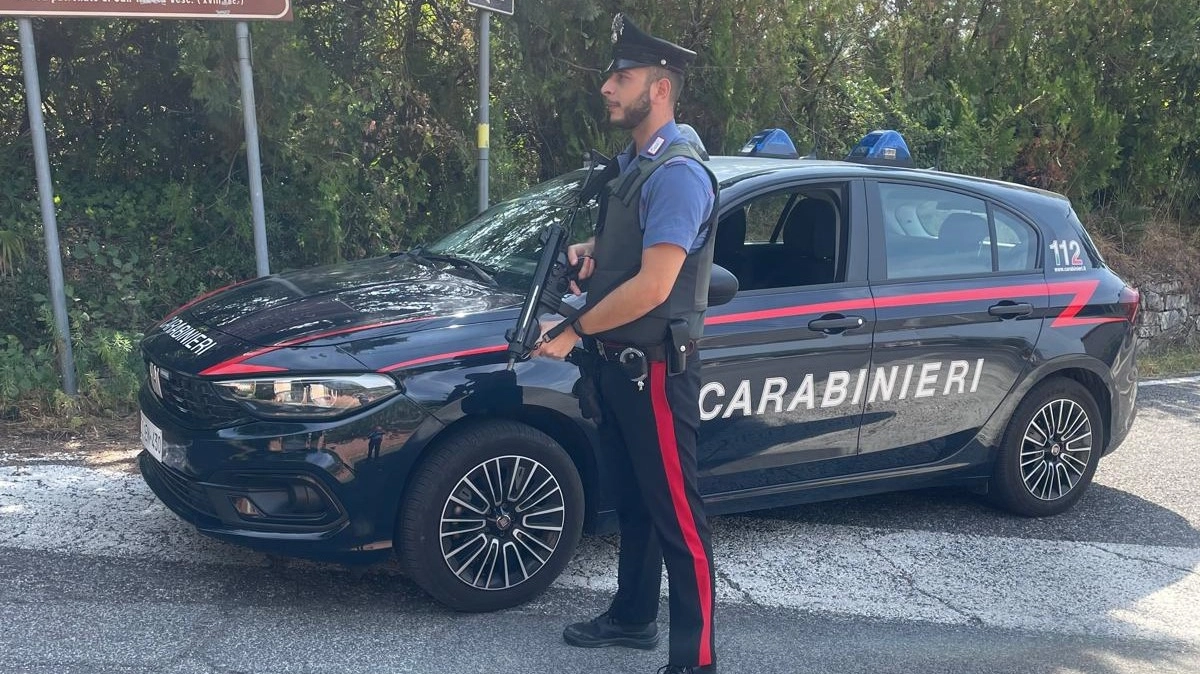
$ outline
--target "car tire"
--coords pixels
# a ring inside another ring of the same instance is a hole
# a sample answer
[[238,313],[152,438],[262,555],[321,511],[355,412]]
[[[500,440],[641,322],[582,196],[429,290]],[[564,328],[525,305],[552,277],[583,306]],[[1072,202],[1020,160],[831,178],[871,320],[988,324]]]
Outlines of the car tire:
[[549,436],[523,423],[496,420],[472,425],[447,438],[421,463],[406,493],[397,527],[399,555],[404,571],[432,597],[454,610],[476,612],[497,610],[517,606],[541,594],[557,577],[571,558],[581,535],[584,513],[584,495],[579,473],[567,453]]
[[1074,505],[1091,482],[1104,446],[1104,424],[1093,397],[1083,385],[1071,379],[1056,376],[1035,386],[1017,408],[1008,425],[996,461],[989,491],[990,499],[999,506],[1016,514],[1029,517],[1043,517],[1062,513]]

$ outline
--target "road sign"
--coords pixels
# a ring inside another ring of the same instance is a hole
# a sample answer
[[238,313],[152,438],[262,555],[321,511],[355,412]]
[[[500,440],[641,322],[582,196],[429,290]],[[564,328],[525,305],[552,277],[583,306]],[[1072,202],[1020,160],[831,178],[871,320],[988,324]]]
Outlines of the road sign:
[[467,4],[482,9],[494,12],[505,14],[510,16],[514,14],[514,0],[467,0]]
[[[292,20],[291,0],[0,0],[0,15],[32,17],[47,16],[88,18],[99,17],[198,19],[257,20]],[[511,15],[512,0],[508,0],[509,10]]]

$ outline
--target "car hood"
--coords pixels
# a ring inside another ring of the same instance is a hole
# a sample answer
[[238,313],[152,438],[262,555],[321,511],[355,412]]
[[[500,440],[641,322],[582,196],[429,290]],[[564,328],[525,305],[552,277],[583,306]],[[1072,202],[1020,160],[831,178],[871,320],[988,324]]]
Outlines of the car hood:
[[337,264],[268,276],[233,286],[186,306],[157,327],[168,327],[176,317],[196,329],[222,333],[250,345],[265,346],[300,343],[318,340],[349,341],[370,330],[372,336],[422,329],[446,322],[464,323],[484,319],[479,314],[520,305],[522,296],[509,290],[499,289],[464,276],[468,272],[420,262],[405,254]]

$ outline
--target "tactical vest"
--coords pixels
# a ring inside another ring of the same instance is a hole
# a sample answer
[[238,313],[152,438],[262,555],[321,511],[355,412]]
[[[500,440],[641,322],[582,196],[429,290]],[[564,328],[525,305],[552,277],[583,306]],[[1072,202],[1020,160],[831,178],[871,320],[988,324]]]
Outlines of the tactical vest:
[[635,157],[638,166],[628,170],[608,183],[602,197],[607,202],[600,211],[606,214],[596,233],[594,255],[596,267],[589,281],[589,304],[594,304],[640,270],[644,234],[640,217],[641,188],[654,171],[673,158],[688,157],[703,167],[712,183],[714,199],[710,216],[700,227],[700,232],[708,231],[705,243],[699,250],[688,254],[667,300],[643,317],[621,326],[594,335],[606,341],[647,346],[666,342],[669,322],[674,318],[687,319],[692,340],[702,335],[716,235],[718,181],[689,144],[678,141],[668,146],[662,154],[651,161],[640,161]]

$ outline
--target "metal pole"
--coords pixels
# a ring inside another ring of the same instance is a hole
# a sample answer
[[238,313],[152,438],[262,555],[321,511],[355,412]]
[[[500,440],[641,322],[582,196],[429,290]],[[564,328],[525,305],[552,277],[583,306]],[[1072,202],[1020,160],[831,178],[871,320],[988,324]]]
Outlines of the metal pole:
[[58,235],[52,182],[50,172],[39,79],[31,21],[27,18],[19,18],[18,23],[28,111],[34,150],[37,180],[46,249],[52,307],[56,330],[56,346],[59,354],[63,388],[69,396],[77,395],[76,373],[66,304],[60,246]]
[[258,276],[265,276],[269,274],[268,252],[265,228],[265,217],[259,148],[259,140],[253,82],[250,36],[249,28],[247,22],[237,22],[236,29],[238,47],[242,100],[247,151],[247,162],[252,204],[253,226],[257,272]]
[[479,212],[486,210],[489,204],[489,147],[490,143],[489,104],[490,74],[490,11],[480,9],[479,47],[480,51],[479,80],[480,93],[479,106],[479,123],[477,132],[479,200]]

